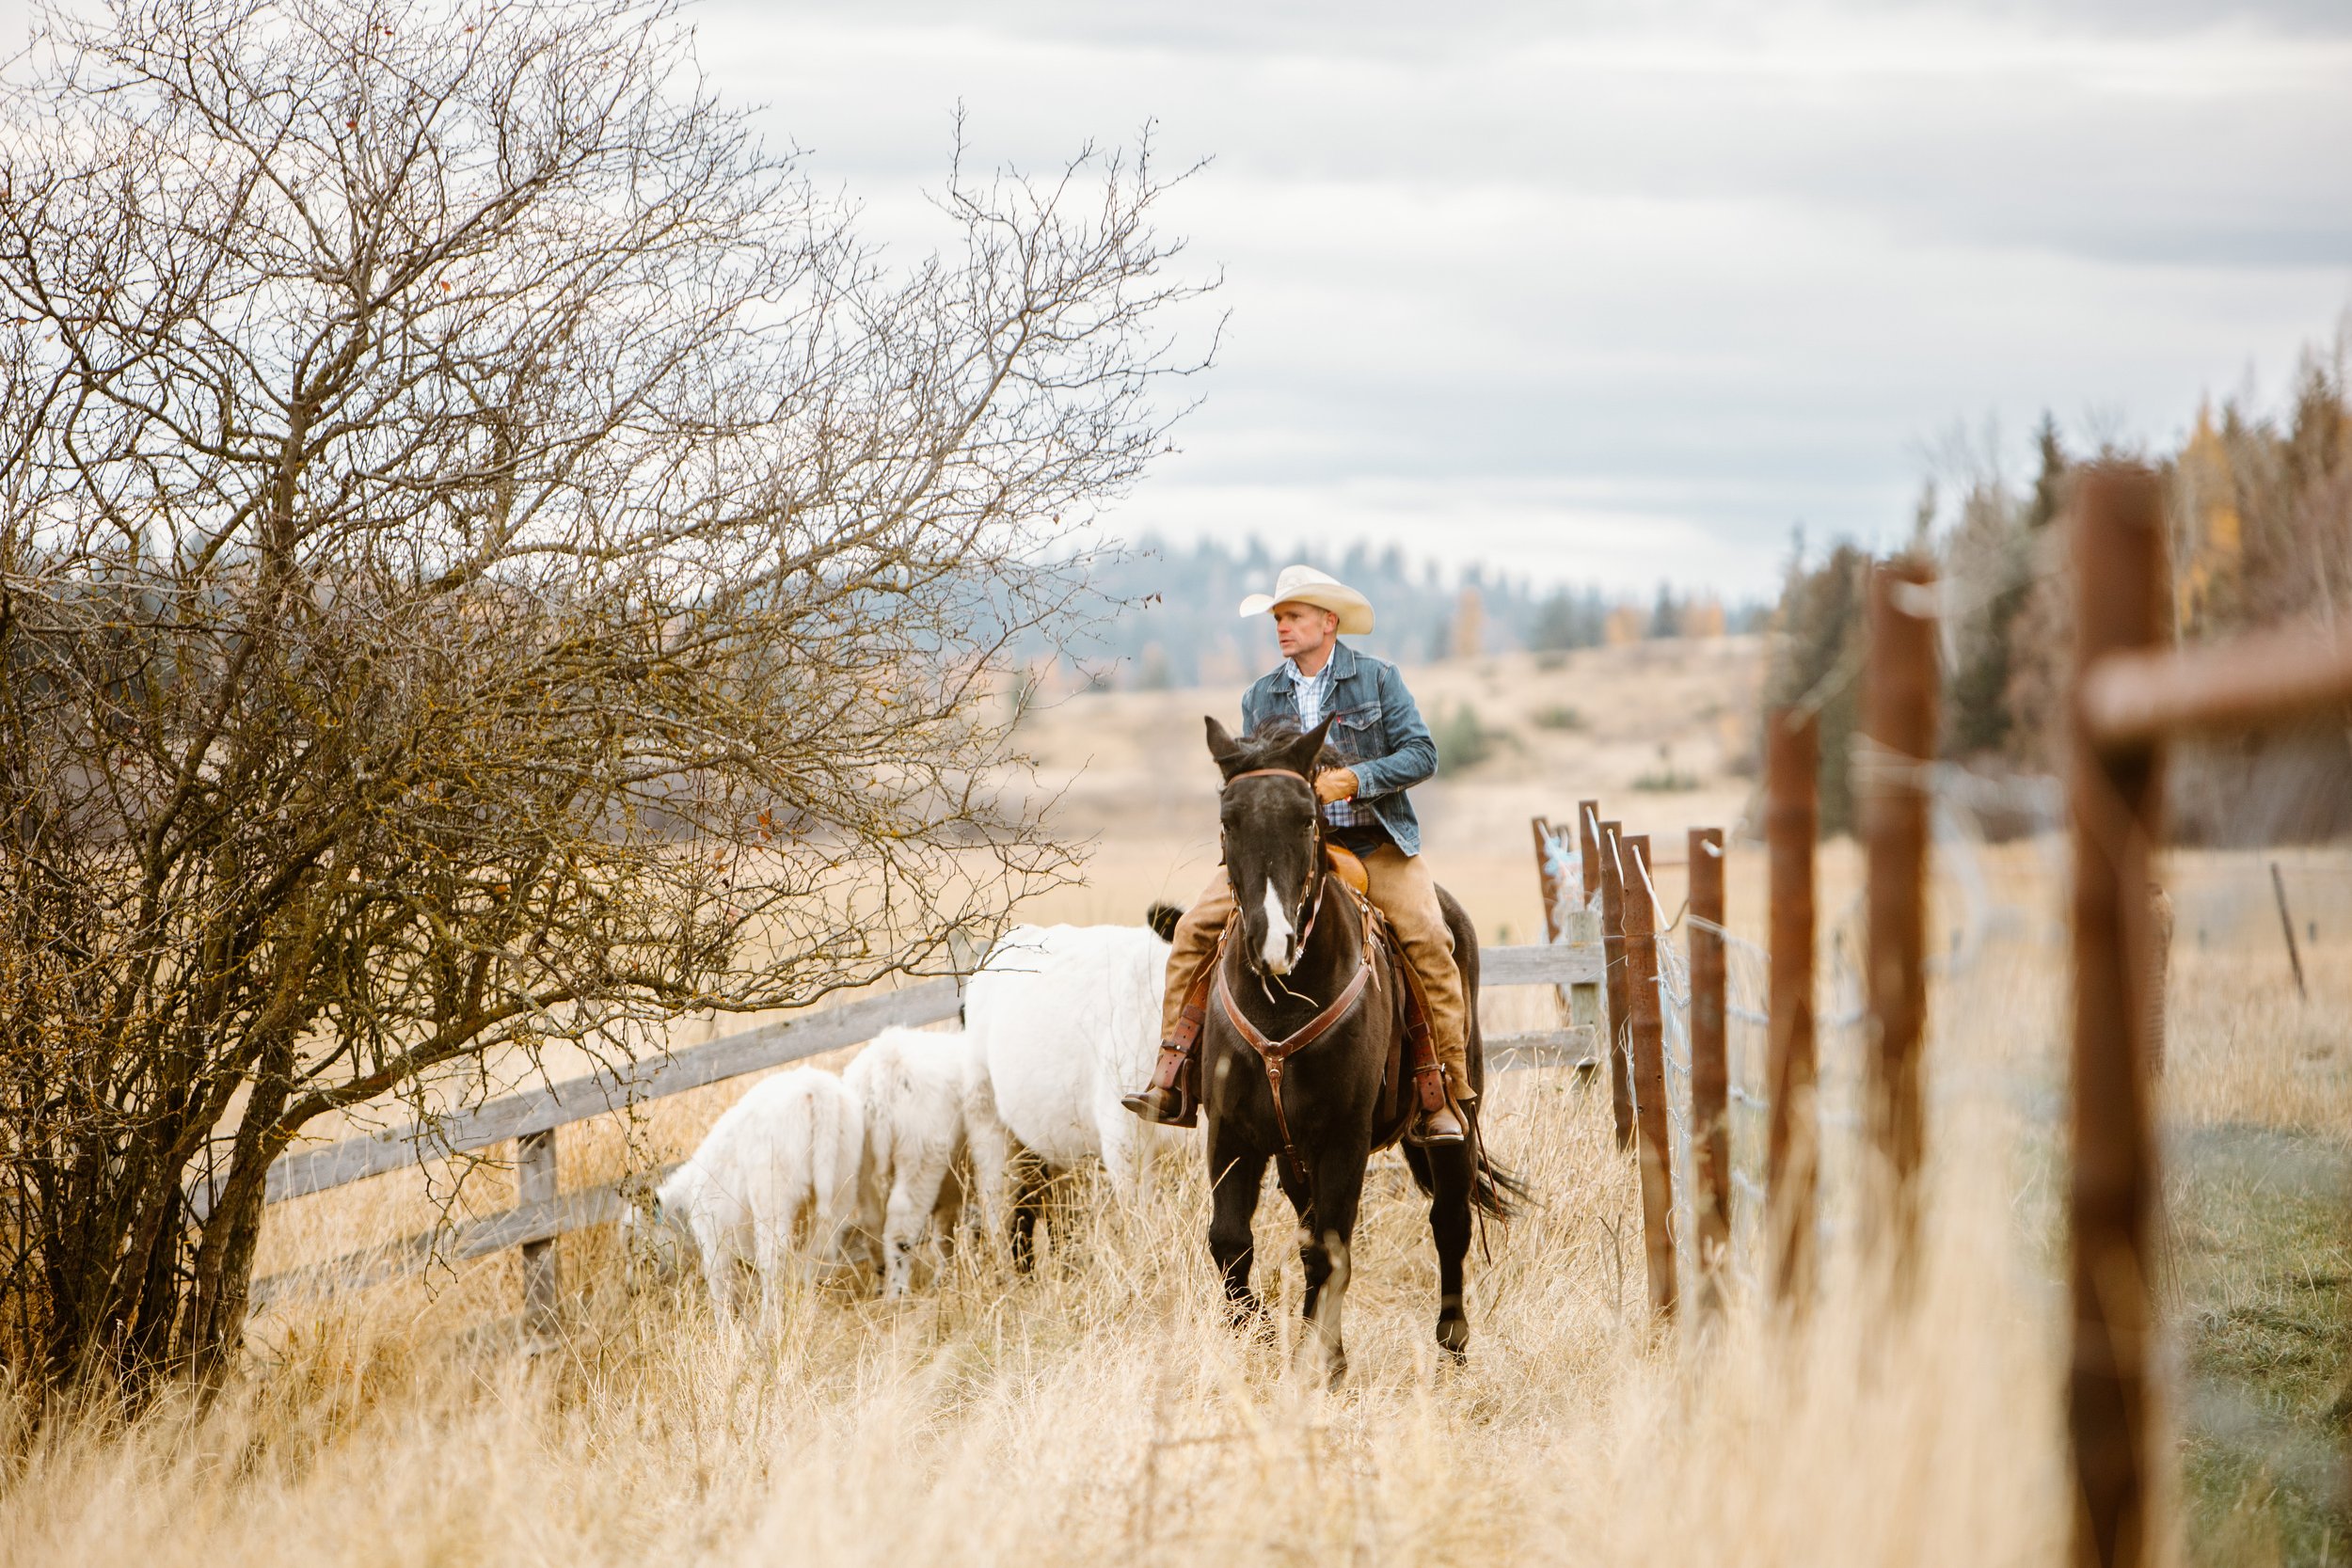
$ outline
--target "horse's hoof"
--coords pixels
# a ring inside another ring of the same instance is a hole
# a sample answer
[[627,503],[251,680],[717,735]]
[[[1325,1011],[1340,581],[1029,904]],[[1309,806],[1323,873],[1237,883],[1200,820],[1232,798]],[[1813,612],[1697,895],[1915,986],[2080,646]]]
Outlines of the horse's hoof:
[[1457,1318],[1440,1319],[1437,1331],[1437,1339],[1452,1365],[1458,1367],[1467,1365],[1470,1333],[1466,1320]]
[[1346,1354],[1343,1351],[1334,1352],[1329,1357],[1327,1371],[1327,1387],[1335,1391],[1345,1382],[1348,1367]]
[[1237,1332],[1263,1327],[1266,1318],[1263,1303],[1253,1292],[1247,1295],[1229,1297],[1226,1307],[1228,1328]]

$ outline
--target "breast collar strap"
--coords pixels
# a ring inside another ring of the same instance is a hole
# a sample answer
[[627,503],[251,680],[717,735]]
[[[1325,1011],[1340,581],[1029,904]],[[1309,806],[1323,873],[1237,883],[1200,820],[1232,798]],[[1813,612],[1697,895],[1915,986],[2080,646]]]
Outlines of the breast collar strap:
[[[1286,1165],[1311,1200],[1312,1180],[1295,1147],[1282,1098],[1281,1080],[1288,1057],[1316,1041],[1353,1011],[1375,976],[1375,927],[1368,905],[1358,899],[1364,939],[1353,974],[1336,996],[1299,1029],[1278,1040],[1269,1037],[1244,1015],[1230,988],[1220,938],[1220,951],[1213,957],[1216,999],[1228,1021],[1257,1053],[1266,1075]],[[1316,865],[1316,908],[1319,911],[1325,869]]]

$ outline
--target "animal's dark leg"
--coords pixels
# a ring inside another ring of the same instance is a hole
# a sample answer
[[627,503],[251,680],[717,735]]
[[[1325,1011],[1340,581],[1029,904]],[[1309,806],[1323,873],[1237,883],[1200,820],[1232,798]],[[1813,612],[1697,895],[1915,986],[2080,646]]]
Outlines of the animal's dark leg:
[[1315,1164],[1315,1200],[1312,1212],[1301,1215],[1300,1253],[1306,1278],[1304,1315],[1316,1330],[1316,1338],[1330,1382],[1335,1386],[1343,1378],[1347,1365],[1343,1334],[1344,1300],[1352,1270],[1352,1237],[1359,1212],[1368,1150],[1359,1148],[1338,1153]]
[[1316,1320],[1325,1287],[1330,1280],[1335,1266],[1330,1250],[1317,1238],[1303,1215],[1297,1234],[1297,1244],[1304,1273],[1304,1291],[1301,1315],[1311,1323]]
[[1428,1159],[1431,1193],[1429,1216],[1439,1266],[1440,1309],[1436,1329],[1438,1342],[1456,1363],[1466,1360],[1470,1333],[1464,1304],[1464,1266],[1471,1237],[1471,1204],[1475,1175],[1471,1144],[1433,1146],[1422,1151]]
[[1011,1237],[1015,1271],[1025,1274],[1033,1268],[1035,1259],[1035,1232],[1043,1214],[1051,1178],[1041,1160],[1025,1151],[1016,1158],[1015,1193],[1012,1206]]
[[1210,1248],[1223,1277],[1231,1320],[1236,1327],[1258,1315],[1262,1307],[1250,1286],[1254,1254],[1252,1224],[1267,1156],[1213,1139],[1210,1153],[1213,1186],[1213,1212],[1209,1233]]

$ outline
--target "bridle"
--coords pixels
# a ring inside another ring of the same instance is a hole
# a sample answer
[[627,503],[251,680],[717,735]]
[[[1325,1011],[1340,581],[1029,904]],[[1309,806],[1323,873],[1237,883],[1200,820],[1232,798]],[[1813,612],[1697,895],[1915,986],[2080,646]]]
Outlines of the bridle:
[[[1230,922],[1213,959],[1217,1000],[1228,1021],[1257,1053],[1265,1071],[1285,1162],[1312,1204],[1313,1188],[1311,1175],[1295,1148],[1282,1099],[1281,1078],[1288,1057],[1318,1039],[1354,1010],[1375,974],[1373,946],[1378,938],[1368,904],[1360,912],[1364,942],[1354,972],[1337,995],[1298,1030],[1278,1040],[1267,1036],[1242,1014],[1228,984],[1222,949],[1235,927]],[[1297,951],[1303,955],[1323,904],[1326,884],[1331,879],[1325,863],[1321,812],[1318,803],[1312,818],[1309,891],[1302,898]],[[1281,775],[1298,779],[1312,792],[1312,781],[1295,768],[1269,768],[1246,770],[1226,780],[1224,788],[1246,778]]]
[[1297,769],[1283,768],[1260,768],[1237,773],[1226,780],[1219,793],[1245,779],[1279,776],[1295,779],[1308,786],[1311,799],[1311,828],[1310,868],[1298,908],[1293,911],[1293,927],[1297,931],[1296,950],[1303,955],[1322,907],[1325,879],[1323,873],[1324,850],[1322,814],[1319,801],[1315,801],[1312,779]]

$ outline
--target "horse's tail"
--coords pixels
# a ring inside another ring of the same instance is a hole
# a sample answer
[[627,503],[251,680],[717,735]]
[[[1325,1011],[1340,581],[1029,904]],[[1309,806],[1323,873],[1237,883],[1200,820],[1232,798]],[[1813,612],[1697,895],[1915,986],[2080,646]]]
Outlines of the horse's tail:
[[1184,911],[1176,906],[1164,901],[1154,901],[1148,907],[1145,923],[1161,940],[1172,942],[1178,923]]
[[1499,1221],[1508,1221],[1518,1213],[1524,1204],[1533,1201],[1533,1192],[1521,1176],[1489,1159],[1482,1145],[1477,1153],[1472,1198],[1473,1206],[1480,1212]]
[[[1489,1158],[1481,1140],[1475,1146],[1471,1203],[1475,1210],[1500,1222],[1517,1217],[1524,1205],[1534,1201],[1534,1192],[1519,1175]],[[1424,1196],[1434,1193],[1434,1171],[1426,1157],[1413,1158],[1422,1151],[1408,1148],[1406,1164]]]

